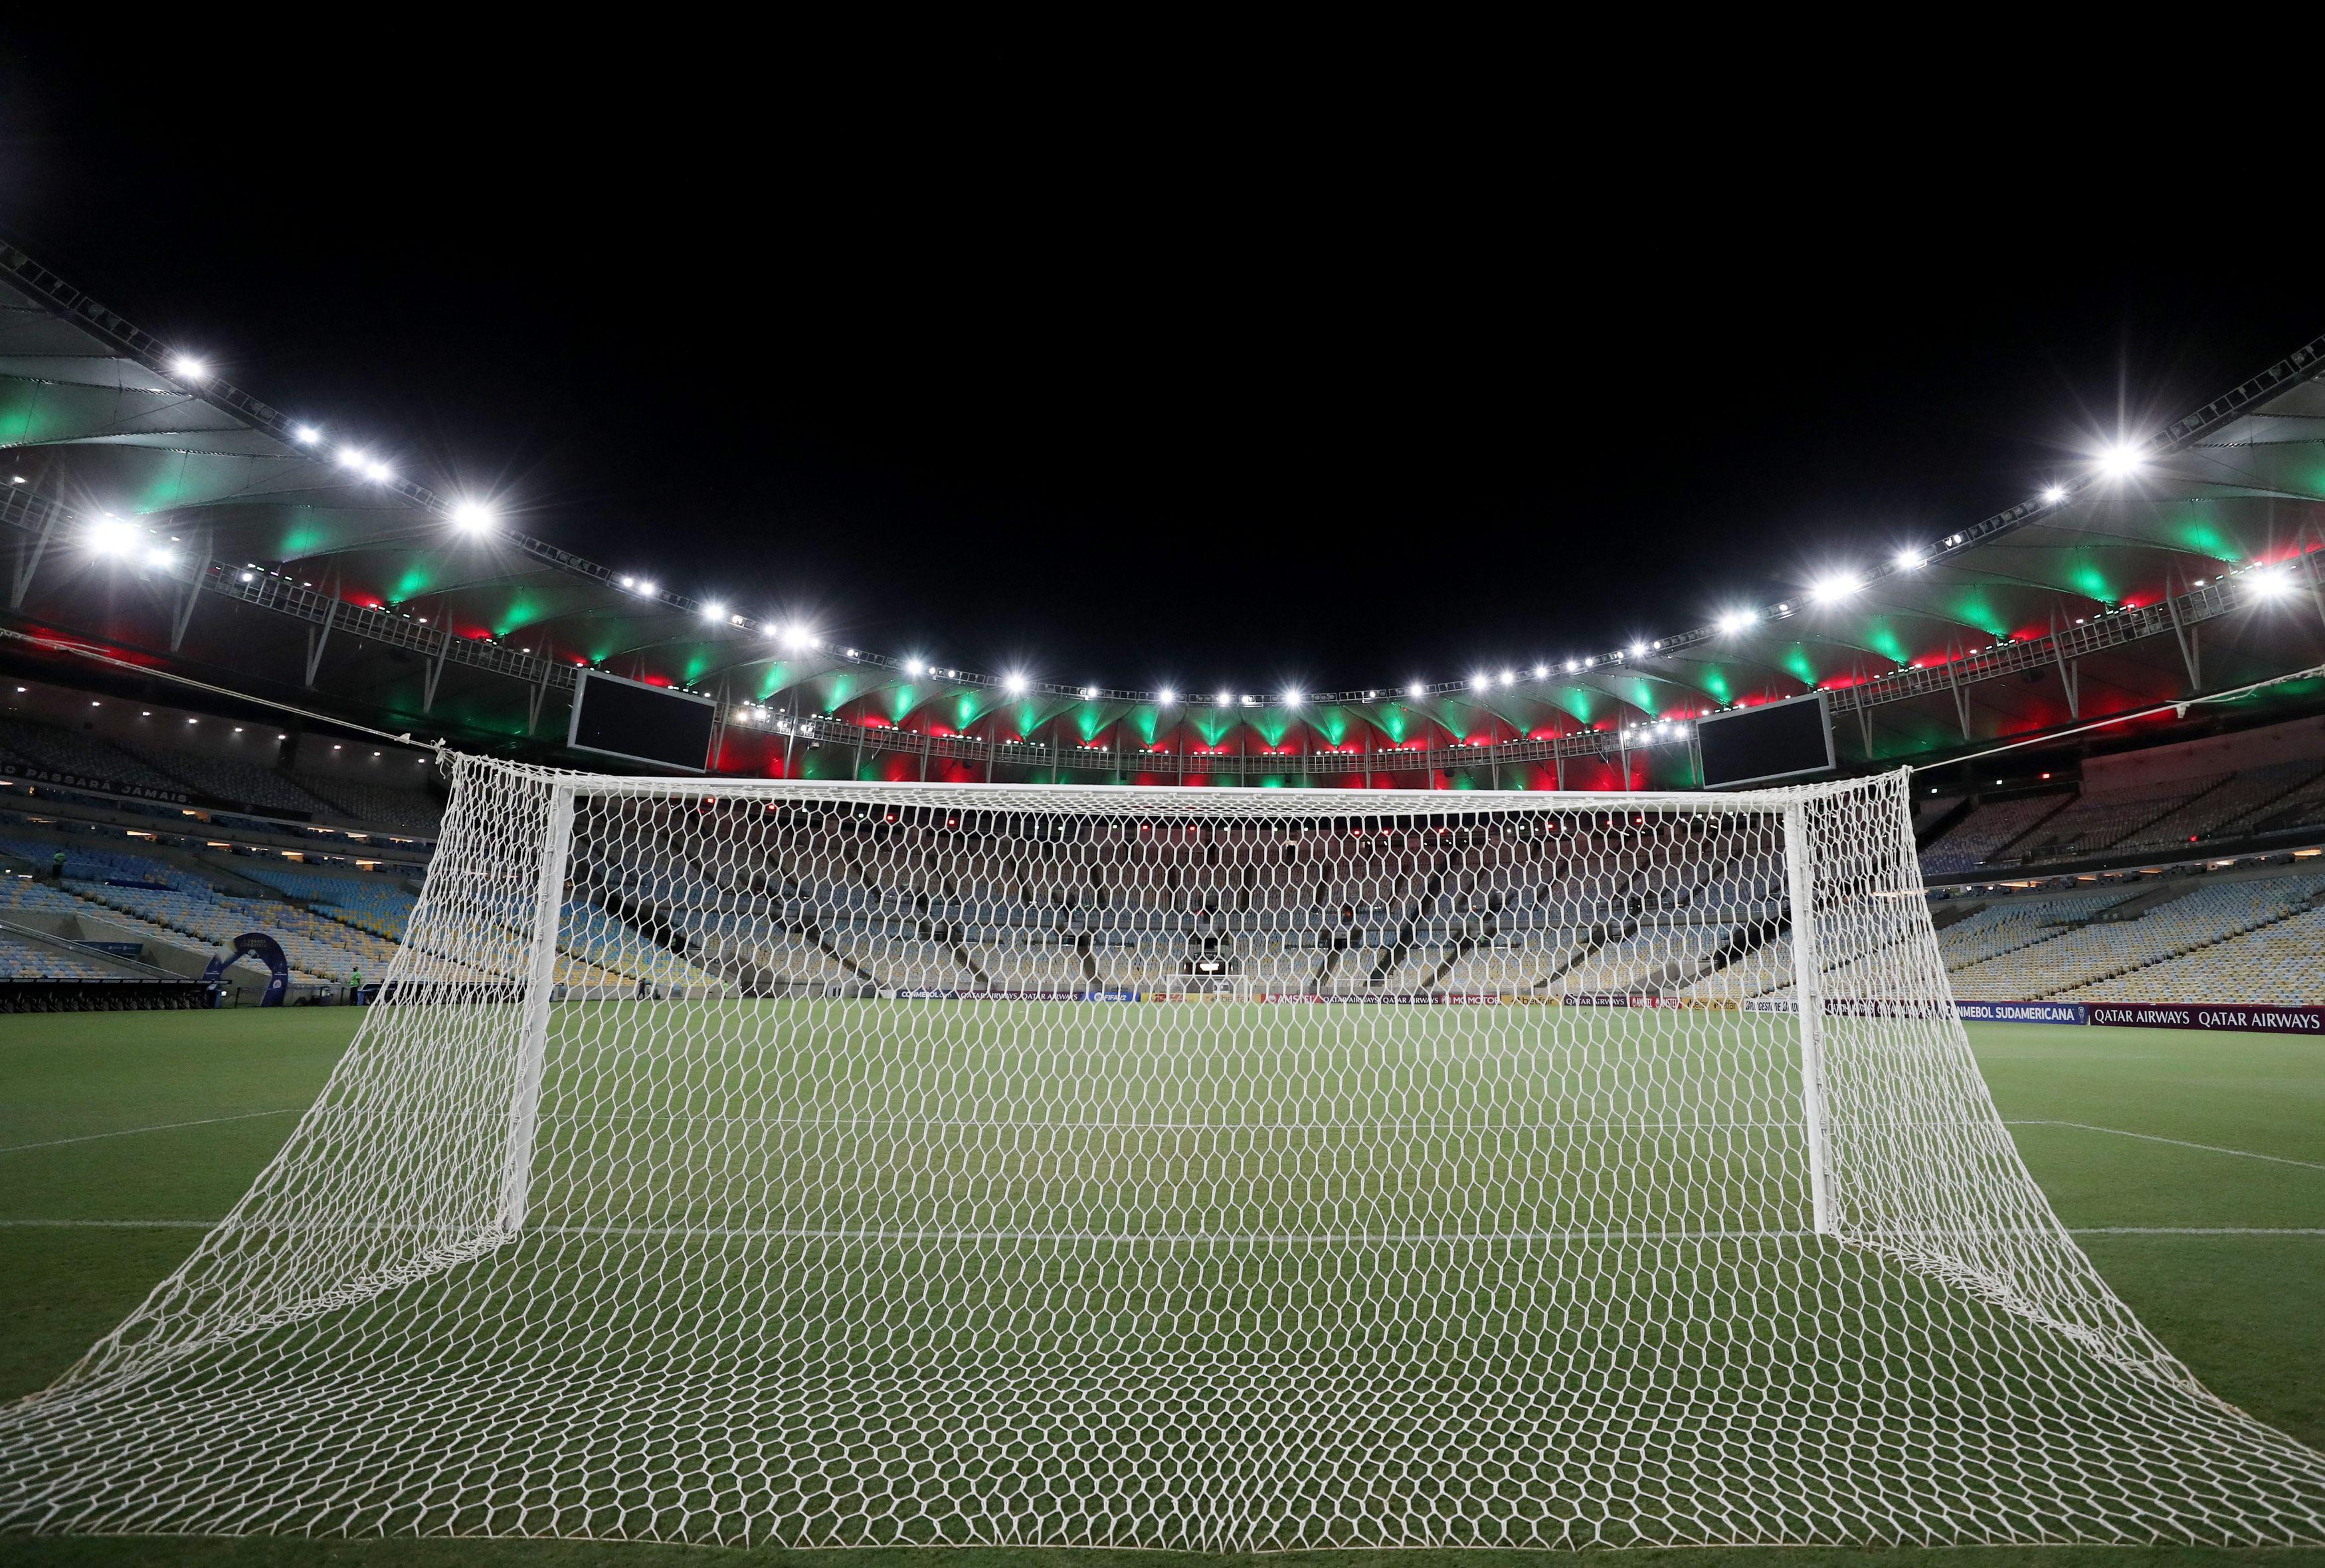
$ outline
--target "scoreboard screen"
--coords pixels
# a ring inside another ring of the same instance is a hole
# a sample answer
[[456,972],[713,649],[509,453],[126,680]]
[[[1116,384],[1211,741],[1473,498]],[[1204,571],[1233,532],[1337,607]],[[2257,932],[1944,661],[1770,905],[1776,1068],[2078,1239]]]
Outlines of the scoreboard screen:
[[580,670],[569,727],[568,747],[691,773],[706,772],[717,705],[711,698],[585,669]]
[[1717,789],[1773,780],[1832,770],[1836,762],[1827,696],[1821,693],[1698,720],[1697,732],[1705,788]]

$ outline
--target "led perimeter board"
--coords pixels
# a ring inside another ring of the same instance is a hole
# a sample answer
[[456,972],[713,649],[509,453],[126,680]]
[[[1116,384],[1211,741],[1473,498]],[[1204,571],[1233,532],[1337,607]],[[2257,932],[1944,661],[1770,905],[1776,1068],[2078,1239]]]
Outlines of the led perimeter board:
[[717,704],[710,698],[609,675],[596,669],[579,670],[567,742],[570,748],[693,773],[706,772]]
[[1696,724],[1704,788],[1728,788],[1829,770],[1837,764],[1826,693],[1818,692],[1798,698],[1701,719]]

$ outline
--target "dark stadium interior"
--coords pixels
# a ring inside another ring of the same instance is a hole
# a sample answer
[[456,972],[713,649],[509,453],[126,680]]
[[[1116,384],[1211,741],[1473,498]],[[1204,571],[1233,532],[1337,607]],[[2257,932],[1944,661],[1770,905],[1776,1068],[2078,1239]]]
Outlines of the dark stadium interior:
[[131,53],[48,14],[0,23],[0,1559],[283,1563],[626,1562],[644,1542],[716,1548],[1075,1548],[1850,1547],[1973,1568],[2070,1542],[2192,1568],[2218,1548],[2325,1545],[2325,325],[2299,184],[2265,131],[2096,126],[2185,62],[2159,42],[1932,40],[1882,69],[1758,68],[1726,29],[1521,48],[1339,20],[1110,40],[1077,23],[590,18],[174,19]]

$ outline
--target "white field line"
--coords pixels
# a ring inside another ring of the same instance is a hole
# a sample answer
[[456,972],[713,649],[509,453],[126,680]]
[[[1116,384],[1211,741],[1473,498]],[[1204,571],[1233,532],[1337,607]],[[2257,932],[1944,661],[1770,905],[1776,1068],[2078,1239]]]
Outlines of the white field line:
[[2043,1126],[2064,1127],[2180,1147],[2318,1170],[2325,1170],[2325,1163],[2300,1159],[2222,1146],[2218,1146],[2076,1121],[2043,1119],[2007,1121],[2005,1126]]
[[58,1139],[0,1147],[0,1153],[58,1147],[125,1136],[268,1117],[301,1114],[305,1107],[264,1111],[108,1130]]
[[[974,1232],[819,1230],[704,1226],[543,1225],[536,1230],[550,1235],[732,1239],[736,1238],[879,1241],[1139,1242],[1385,1243],[1574,1241],[1640,1242],[1805,1238],[1814,1233],[1809,1231],[1511,1232],[1414,1236],[1348,1234],[1195,1236],[1172,1233],[1084,1235],[1046,1232]],[[0,1230],[210,1230],[223,1222],[216,1218],[152,1218],[135,1219],[0,1217]],[[2080,1236],[2209,1236],[2325,1237],[2324,1227],[2148,1226],[2071,1227],[2070,1233]]]

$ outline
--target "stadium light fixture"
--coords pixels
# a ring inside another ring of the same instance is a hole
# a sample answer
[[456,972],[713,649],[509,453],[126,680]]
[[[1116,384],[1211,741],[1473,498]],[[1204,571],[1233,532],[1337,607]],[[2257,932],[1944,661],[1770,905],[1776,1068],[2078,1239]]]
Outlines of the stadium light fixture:
[[810,628],[801,623],[794,623],[785,627],[781,633],[781,640],[785,647],[795,650],[810,647],[814,641]]
[[2279,598],[2291,592],[2294,585],[2290,572],[2279,567],[2266,566],[2253,571],[2247,578],[2250,591],[2256,597],[2266,599]]
[[342,447],[335,453],[335,460],[340,466],[359,472],[364,469],[367,462],[366,455],[359,448],[349,447]]
[[1894,558],[1893,564],[1898,571],[1916,570],[1925,564],[1925,558],[1920,550],[1910,548],[1900,551]]
[[366,478],[375,483],[384,483],[392,481],[394,476],[394,471],[385,464],[376,461],[367,461],[362,471]]
[[1811,597],[1815,603],[1825,604],[1836,603],[1857,592],[1863,586],[1862,581],[1855,576],[1848,574],[1834,574],[1822,578],[1811,586]]
[[133,530],[118,518],[107,513],[91,523],[86,533],[87,543],[99,554],[115,555],[125,552],[132,541]]
[[1298,688],[1285,691],[1283,696],[1283,705],[1288,708],[1296,709],[1301,706],[1304,696]]
[[321,438],[321,430],[313,425],[299,424],[293,427],[292,433],[294,440],[301,445],[310,446],[317,444]]
[[1735,611],[1721,614],[1717,621],[1718,630],[1726,634],[1737,633],[1756,623],[1758,617],[1756,613],[1746,611]]
[[181,354],[174,356],[171,363],[172,372],[181,379],[199,383],[207,381],[211,374],[205,360],[194,355]]
[[1426,694],[1426,688],[1422,682],[1416,680],[1410,683],[1407,688],[1408,696],[1414,699],[1419,699],[1424,697]]
[[1579,659],[1569,659],[1565,664],[1565,670],[1569,673],[1578,673],[1582,667]]
[[650,579],[641,578],[636,581],[636,592],[645,595],[653,595],[658,591],[655,583]]
[[1648,650],[1647,646],[1644,641],[1635,641],[1630,645],[1628,651],[1630,656],[1635,659],[1644,657]]
[[2108,477],[2121,479],[2138,472],[2147,460],[2138,443],[2125,440],[2113,443],[2101,452],[2098,461],[2099,471]]
[[1226,707],[1233,706],[1234,699],[1232,693],[1221,692],[1217,695],[1216,702],[1218,706]]
[[712,601],[704,604],[699,612],[702,618],[706,621],[715,622],[724,618],[727,613],[723,603]]
[[145,558],[147,567],[166,568],[173,565],[176,559],[175,552],[166,546],[159,546],[149,551]]
[[1157,706],[1173,706],[1177,700],[1175,692],[1172,688],[1163,687],[1157,694]]
[[2063,485],[2053,484],[2043,488],[2041,493],[2041,498],[2046,504],[2057,504],[2066,497],[2066,491]]
[[482,531],[489,528],[495,521],[495,512],[488,506],[477,501],[461,501],[451,508],[450,518],[454,524],[464,531],[474,533]]
[[1470,684],[1473,688],[1480,690],[1488,689],[1492,684],[1491,676],[1485,672],[1479,672],[1472,676]]
[[1502,686],[1506,687],[1514,684],[1515,678],[1514,671],[1505,669],[1500,672],[1499,682]]
[[1534,679],[1539,680],[1545,678],[1550,671],[1546,664],[1537,663],[1533,668],[1532,673]]
[[1085,686],[1081,690],[1081,696],[1084,700],[1093,700],[1098,696],[1098,688],[1091,686]]

